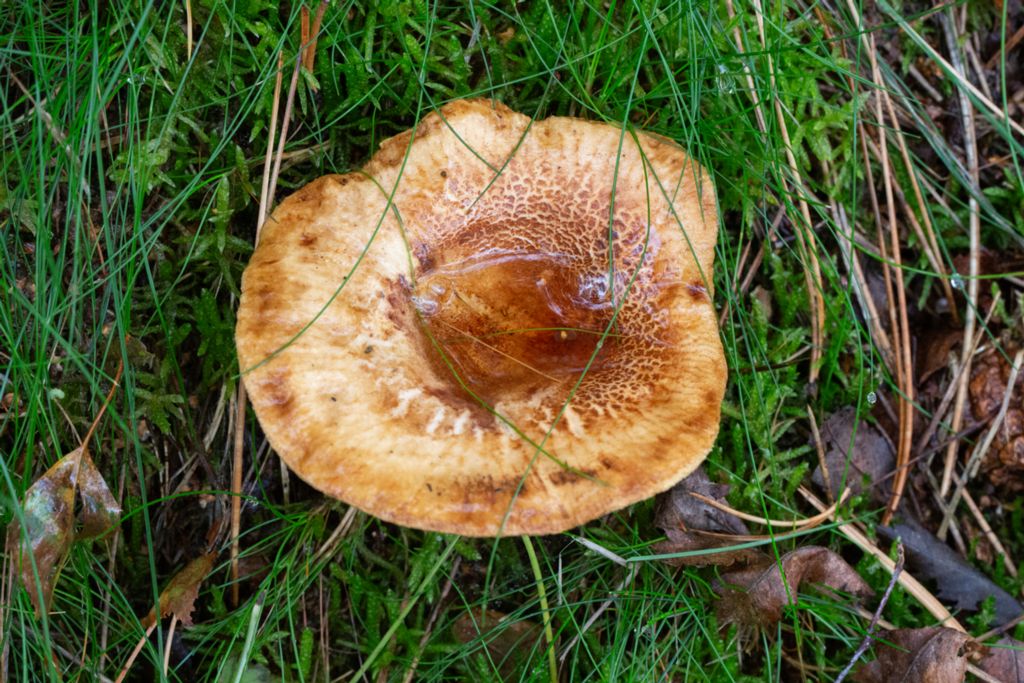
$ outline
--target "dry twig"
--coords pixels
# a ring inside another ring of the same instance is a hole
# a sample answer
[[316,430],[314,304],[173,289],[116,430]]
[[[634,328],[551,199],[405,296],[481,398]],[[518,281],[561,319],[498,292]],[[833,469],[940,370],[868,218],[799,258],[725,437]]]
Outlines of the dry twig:
[[904,548],[902,542],[897,542],[897,559],[888,585],[871,619],[869,626],[861,643],[855,652],[850,661],[835,680],[835,683],[841,683],[852,670],[856,663],[871,645],[883,611],[903,570],[905,558]]
[[[238,562],[240,547],[240,525],[243,459],[247,396],[242,375],[238,382],[234,421],[234,434],[231,491],[232,495],[231,508],[231,535],[232,539],[230,559],[232,583],[232,603],[237,606],[239,598],[239,580]],[[276,132],[282,82],[283,53],[278,58],[267,149],[265,157],[260,202],[258,211],[255,243],[258,244],[261,228],[266,219],[272,190],[268,171],[271,165],[272,152]],[[239,370],[244,373],[245,367]]]
[[[976,308],[978,300],[980,265],[980,216],[977,196],[980,192],[977,147],[973,108],[965,92],[958,88],[964,137],[964,145],[971,184],[969,204],[969,270],[967,284],[967,304],[965,315],[964,338],[973,339],[976,323]],[[961,427],[966,399],[972,359],[965,346],[961,359],[962,373],[958,385],[952,421],[952,431],[957,432]],[[960,56],[954,24],[949,12],[941,15],[955,72],[968,84]],[[948,496],[959,444],[953,441],[947,450],[939,493],[944,498]]]

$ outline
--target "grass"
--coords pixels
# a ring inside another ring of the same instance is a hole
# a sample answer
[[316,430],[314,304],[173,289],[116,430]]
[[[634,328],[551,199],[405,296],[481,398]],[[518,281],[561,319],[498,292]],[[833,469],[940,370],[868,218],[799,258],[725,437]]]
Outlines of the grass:
[[[313,72],[302,71],[276,201],[320,174],[357,169],[381,142],[452,98],[494,97],[531,116],[572,115],[650,131],[676,140],[713,173],[723,217],[714,278],[730,374],[720,436],[707,465],[713,479],[731,484],[730,505],[772,519],[812,515],[795,491],[817,463],[808,420],[852,404],[865,416],[879,400],[895,411],[908,386],[885,348],[900,349],[899,322],[868,320],[850,252],[872,278],[901,271],[912,309],[937,315],[945,287],[953,281],[961,316],[967,312],[953,258],[968,252],[975,204],[981,245],[1016,254],[1024,242],[1023,139],[977,95],[1005,112],[1013,106],[1006,54],[998,58],[988,96],[951,70],[942,23],[952,17],[954,41],[994,33],[1004,42],[1015,27],[998,4],[933,9],[932,5],[778,2],[450,3],[387,0],[379,3],[332,2],[325,12]],[[141,621],[173,574],[208,546],[226,551],[236,370],[232,330],[241,274],[252,248],[278,55],[290,66],[299,46],[300,5],[259,0],[87,1],[65,5],[36,2],[0,5],[0,224],[3,246],[0,262],[0,522],[18,520],[24,491],[59,457],[77,446],[123,362],[122,384],[94,439],[93,456],[124,511],[120,530],[102,541],[76,543],[59,573],[52,610],[37,620],[26,592],[11,583],[9,551],[5,557],[1,676],[20,681],[115,679],[145,631]],[[867,622],[847,606],[809,592],[773,631],[740,648],[735,627],[721,628],[714,615],[714,569],[674,569],[649,557],[657,534],[648,500],[574,532],[627,562],[623,566],[566,535],[540,539],[528,551],[518,539],[469,540],[393,527],[321,497],[292,478],[287,488],[251,412],[247,419],[239,604],[234,606],[226,552],[201,588],[191,628],[157,627],[130,674],[136,680],[248,681],[404,680],[433,680],[549,679],[547,640],[539,628],[519,665],[503,664],[501,636],[515,620],[552,624],[562,680],[832,680],[857,647]],[[949,102],[970,101],[986,160],[976,180],[964,158],[956,115],[932,113],[917,73]],[[877,589],[888,576],[827,525],[808,536],[771,538],[765,547],[777,554],[811,542],[841,550]],[[453,623],[480,606],[510,615],[503,626],[469,640],[455,638]],[[931,625],[934,621],[899,589],[885,614],[902,627]],[[896,190],[900,251],[879,251],[889,238],[883,175]],[[846,512],[873,525],[881,513],[864,499]],[[998,567],[982,567],[1012,592],[1022,587]],[[909,225],[911,218],[934,233],[934,253]],[[900,134],[880,104],[884,92],[900,115]],[[1020,533],[1003,537],[1012,558],[1021,555]],[[1010,502],[1005,525],[1019,530],[1022,512]],[[194,48],[188,54],[186,7],[191,11]],[[1019,303],[1010,298],[1005,316],[1016,321]]]

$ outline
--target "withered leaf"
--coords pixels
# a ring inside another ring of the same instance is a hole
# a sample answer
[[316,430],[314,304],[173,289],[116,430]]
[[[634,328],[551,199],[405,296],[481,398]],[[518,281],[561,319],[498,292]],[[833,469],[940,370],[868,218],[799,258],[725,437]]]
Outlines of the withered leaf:
[[[159,614],[161,618],[173,613],[184,626],[192,626],[192,613],[200,586],[212,569],[216,558],[216,553],[207,553],[193,560],[189,563],[173,577],[161,593],[158,599]],[[142,621],[147,628],[153,624],[156,619],[157,609],[153,608]]]
[[59,566],[69,549],[73,537],[74,473],[77,462],[77,450],[59,460],[27,490],[22,504],[24,529],[20,529],[17,523],[11,525],[8,535],[9,546],[17,549],[17,564],[19,577],[26,588],[38,616],[50,605],[55,579]]
[[919,385],[927,381],[929,377],[938,371],[946,368],[949,364],[949,357],[953,350],[963,340],[963,330],[959,328],[944,327],[926,328],[916,335],[919,346],[919,350],[917,354],[917,381]]
[[901,629],[885,632],[878,637],[873,648],[877,660],[866,664],[856,672],[853,678],[861,683],[906,683],[920,681],[932,683],[962,683],[965,679],[969,655],[979,647],[968,634],[945,627],[927,627],[918,629]]
[[877,533],[891,540],[901,539],[906,549],[908,565],[913,569],[916,577],[934,584],[937,597],[947,604],[960,609],[977,610],[983,601],[990,598],[994,600],[994,619],[996,623],[1006,623],[1018,617],[1024,609],[1013,596],[993,582],[946,544],[940,541],[919,523],[911,518],[905,518],[889,527],[877,526]]
[[721,623],[733,623],[747,627],[764,627],[773,625],[781,619],[785,606],[796,604],[797,594],[805,583],[822,584],[834,589],[862,597],[872,596],[873,591],[851,566],[835,553],[825,547],[809,546],[786,553],[779,560],[768,565],[756,566],[724,574],[717,589],[722,596],[716,609]]
[[503,612],[487,609],[476,608],[466,612],[456,619],[452,629],[454,637],[460,642],[465,644],[481,639],[487,651],[490,660],[501,674],[501,680],[524,680],[530,678],[517,675],[527,668],[542,666],[545,645],[540,624],[526,620],[514,620]]
[[[712,483],[703,469],[699,468],[660,497],[654,523],[665,532],[667,539],[654,545],[653,550],[661,554],[668,554],[710,549],[735,545],[736,541],[711,535],[707,533],[744,536],[750,533],[744,523],[736,517],[713,506],[690,494],[695,493],[714,500],[724,502],[729,490],[729,486]],[[729,565],[739,562],[751,562],[761,560],[764,556],[750,547],[737,550],[726,549],[721,552],[665,559],[668,563],[677,566]]]
[[[852,407],[845,407],[835,412],[824,421],[820,430],[825,452],[825,464],[828,469],[828,480],[831,486],[832,497],[837,498],[844,487],[856,495],[863,492],[865,478],[871,487],[869,493],[874,501],[888,501],[890,485],[888,476],[894,468],[895,460],[892,446],[878,428],[857,416],[856,410]],[[825,489],[826,478],[819,465],[812,475],[812,481],[821,489]]]
[[[23,534],[16,523],[9,529],[9,545],[18,548],[18,570],[21,581],[28,591],[37,615],[49,608],[58,569],[75,538],[93,538],[103,535],[117,524],[121,511],[86,449],[80,447],[70,452],[59,460],[27,490],[22,506],[25,525]],[[75,534],[74,497],[77,489],[82,501],[81,529]]]
[[987,653],[978,664],[980,668],[994,678],[1001,681],[1015,682],[1024,680],[1024,642],[1007,637],[1003,637],[996,643],[989,646]]
[[98,538],[115,527],[120,519],[121,509],[94,463],[87,450],[77,449],[81,451],[77,484],[82,503],[81,518],[82,525],[77,538]]

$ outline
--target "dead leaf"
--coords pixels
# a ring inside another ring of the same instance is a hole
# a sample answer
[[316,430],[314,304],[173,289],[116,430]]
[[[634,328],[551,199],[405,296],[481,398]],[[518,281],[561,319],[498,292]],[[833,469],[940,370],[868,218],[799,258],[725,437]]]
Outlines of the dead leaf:
[[[28,591],[37,615],[50,606],[56,574],[74,539],[96,538],[106,533],[118,523],[121,510],[86,450],[80,447],[68,453],[43,474],[27,491],[22,506],[25,526],[23,534],[16,523],[11,525],[8,537],[9,547],[18,547],[18,570],[22,583]],[[76,489],[82,500],[81,529],[75,534],[74,499]]]
[[84,539],[101,537],[115,527],[120,519],[121,509],[86,449],[81,451],[77,483],[82,503],[81,518],[82,526],[76,537]]
[[1024,609],[1016,599],[971,565],[955,551],[914,520],[907,517],[889,527],[877,526],[877,532],[890,540],[901,539],[906,550],[908,564],[913,570],[916,577],[934,584],[936,596],[946,604],[961,610],[977,610],[983,601],[991,597],[994,601],[994,619],[996,623],[1006,623],[1018,617]]
[[1003,637],[994,644],[988,646],[988,652],[978,663],[979,668],[998,680],[1010,682],[1024,681],[1024,642],[1007,637]]
[[786,553],[778,561],[766,566],[751,567],[722,575],[717,591],[722,595],[717,610],[721,623],[735,623],[741,626],[767,627],[775,624],[782,618],[784,606],[796,604],[797,594],[805,583],[823,584],[834,589],[862,597],[873,596],[873,591],[851,566],[835,553],[825,547],[809,546]]
[[82,528],[76,536],[81,539],[99,537],[118,524],[121,510],[89,455],[88,444],[117,388],[124,365],[119,362],[111,388],[80,446],[63,456],[27,490],[22,506],[23,530],[16,521],[8,527],[7,546],[14,550],[17,573],[29,594],[38,618],[50,605],[56,576],[74,538],[74,497],[77,489],[82,498]]
[[917,357],[917,382],[919,386],[924,383],[935,373],[949,366],[950,355],[963,339],[963,328],[951,328],[943,326],[922,330],[916,335],[919,346]]
[[[709,535],[708,532],[734,536],[745,536],[750,533],[744,523],[736,517],[689,494],[696,493],[723,503],[729,490],[728,486],[711,482],[703,468],[699,468],[660,497],[654,523],[665,532],[667,539],[654,545],[653,550],[660,554],[680,553],[736,545],[736,541]],[[672,558],[664,561],[676,566],[730,565],[739,562],[750,562],[762,560],[764,556],[752,548],[736,550],[725,550],[715,553]]]
[[944,627],[928,627],[917,629],[902,629],[884,632],[875,643],[876,660],[861,667],[854,676],[854,680],[864,683],[904,683],[916,681],[926,681],[930,683],[962,683],[965,679],[969,655],[980,648],[967,633]]
[[[891,480],[888,476],[895,466],[895,459],[891,443],[878,428],[858,417],[854,407],[845,407],[832,414],[823,423],[820,430],[833,500],[837,497],[843,488],[849,488],[855,496],[863,491],[865,479],[871,487],[869,493],[875,501],[888,501]],[[812,480],[820,489],[825,489],[825,477],[820,466],[812,474]]]
[[501,680],[533,680],[528,676],[517,676],[530,666],[543,666],[541,654],[545,651],[541,625],[527,620],[516,620],[499,611],[476,608],[463,614],[457,618],[453,626],[453,636],[464,645],[482,639],[490,660],[501,674]]
[[[184,626],[192,626],[192,613],[200,586],[212,569],[217,556],[216,553],[208,553],[193,560],[174,576],[161,593],[158,599],[159,613],[161,618],[173,613]],[[156,619],[156,611],[154,607],[147,615],[142,623],[148,629]]]
[[26,587],[38,618],[50,606],[57,571],[70,547],[73,536],[73,515],[74,495],[73,476],[77,458],[72,458],[78,451],[74,451],[56,463],[27,490],[22,505],[24,525],[23,531],[16,522],[10,526],[8,534],[9,547],[18,548],[17,555],[18,572],[22,585]]

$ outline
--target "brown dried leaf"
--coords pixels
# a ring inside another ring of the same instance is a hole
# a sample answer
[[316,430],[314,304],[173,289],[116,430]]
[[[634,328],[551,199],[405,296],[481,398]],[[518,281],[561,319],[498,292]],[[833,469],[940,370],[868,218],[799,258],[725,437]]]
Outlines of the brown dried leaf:
[[82,526],[77,535],[79,539],[98,538],[114,528],[120,519],[121,507],[114,498],[101,474],[100,474],[87,450],[82,450],[77,480],[79,494],[82,502],[81,519]]
[[542,666],[542,659],[541,655],[544,651],[541,626],[533,621],[511,619],[504,612],[477,608],[460,615],[453,624],[453,635],[460,643],[467,644],[481,638],[491,661],[501,674],[501,680],[519,680],[524,678],[516,674],[531,666]]
[[989,646],[988,652],[977,665],[992,677],[1001,681],[1014,682],[1024,680],[1024,642],[1007,637],[1003,637],[996,643]]
[[[821,436],[825,450],[825,460],[833,498],[837,498],[844,486],[856,495],[862,492],[864,479],[872,483],[870,494],[875,501],[888,501],[890,485],[888,476],[894,468],[895,458],[891,444],[879,429],[857,416],[856,410],[852,407],[845,407],[830,415],[821,426]],[[825,489],[825,478],[820,466],[812,474],[812,481],[821,489]]]
[[[691,495],[696,493],[723,503],[730,487],[711,482],[703,468],[699,468],[660,497],[654,524],[665,532],[668,540],[655,544],[653,551],[662,554],[696,551],[735,545],[737,541],[708,535],[704,532],[732,535],[746,535],[750,532],[741,520]],[[675,566],[729,565],[739,562],[751,562],[763,559],[763,555],[750,548],[736,550],[725,550],[715,553],[673,558],[664,561]]]
[[936,372],[949,366],[950,355],[963,338],[963,330],[959,328],[940,327],[921,330],[917,336],[919,347],[917,358],[917,382],[919,386],[924,383]]
[[9,547],[17,549],[17,564],[20,580],[27,590],[38,618],[49,607],[58,568],[69,550],[73,537],[74,473],[78,459],[76,450],[59,460],[27,490],[22,505],[24,523],[23,531],[16,522],[9,527],[8,539]]
[[[9,546],[18,548],[18,570],[22,583],[28,591],[37,615],[49,608],[57,572],[74,539],[96,538],[110,530],[119,520],[121,510],[86,450],[80,447],[66,454],[35,482],[26,493],[22,506],[25,523],[25,534],[20,534],[18,524],[12,524],[9,533]],[[82,499],[81,529],[75,534],[74,499],[76,488]]]
[[785,605],[796,605],[797,593],[805,583],[823,584],[837,590],[863,597],[871,596],[873,591],[851,566],[835,553],[825,547],[809,546],[786,553],[778,561],[766,566],[752,567],[724,574],[717,589],[722,596],[716,609],[721,623],[735,623],[741,626],[771,626],[781,620]]
[[969,654],[980,648],[967,633],[944,627],[929,627],[917,629],[902,629],[885,632],[876,642],[874,648],[877,658],[859,669],[853,678],[861,683],[898,683],[924,681],[931,683],[960,683],[965,680]]
[[[173,613],[184,626],[192,626],[192,613],[200,586],[212,569],[216,558],[216,553],[208,553],[193,560],[174,576],[161,593],[158,600],[160,619]],[[148,628],[156,621],[156,611],[154,607],[147,615],[142,623]]]

